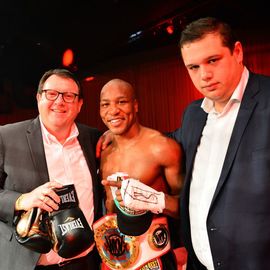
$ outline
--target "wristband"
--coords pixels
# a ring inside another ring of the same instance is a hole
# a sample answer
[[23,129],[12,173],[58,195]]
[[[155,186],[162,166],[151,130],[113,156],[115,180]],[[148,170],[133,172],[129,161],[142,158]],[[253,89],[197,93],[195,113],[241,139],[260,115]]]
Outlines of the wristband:
[[142,215],[146,213],[148,211],[146,210],[136,210],[129,208],[125,206],[124,207],[120,206],[120,205],[117,199],[114,199],[114,202],[117,208],[122,214],[130,217]]
[[[121,233],[132,236],[137,236],[141,235],[146,232],[149,228],[151,224],[153,217],[153,215],[151,211],[135,211],[130,209],[127,211],[127,207],[124,208],[118,204],[120,203],[115,199],[114,201],[116,206],[117,221],[117,225]],[[138,214],[131,214],[130,210],[131,211],[136,213]]]

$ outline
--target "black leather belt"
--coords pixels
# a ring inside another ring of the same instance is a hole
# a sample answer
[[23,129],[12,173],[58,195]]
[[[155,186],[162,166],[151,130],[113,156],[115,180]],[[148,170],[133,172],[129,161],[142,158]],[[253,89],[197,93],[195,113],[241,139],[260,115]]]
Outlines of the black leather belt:
[[36,266],[35,270],[40,270],[44,269],[49,270],[54,270],[63,268],[65,265],[74,264],[75,264],[77,260],[78,263],[78,261],[83,258],[76,258],[78,259],[68,260],[64,261],[59,263],[60,264],[44,265],[40,265]]
[[76,264],[76,263],[81,261],[85,258],[84,257],[80,257],[82,258],[79,258],[71,260],[67,260],[59,263],[60,264],[44,265],[37,265],[35,269],[36,270],[53,270],[62,269],[64,266],[72,264]]
[[83,265],[86,261],[91,260],[91,258],[95,256],[95,251],[92,251],[87,255],[83,257],[78,258],[70,260],[66,260],[58,264],[46,265],[37,265],[35,268],[35,270],[52,270],[65,269],[65,266],[80,265],[84,266]]

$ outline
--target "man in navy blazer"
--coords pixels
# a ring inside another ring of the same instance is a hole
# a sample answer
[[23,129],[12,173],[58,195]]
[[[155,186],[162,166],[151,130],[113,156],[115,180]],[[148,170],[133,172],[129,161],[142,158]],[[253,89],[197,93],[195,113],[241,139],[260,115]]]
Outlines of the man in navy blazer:
[[169,135],[181,143],[185,156],[186,178],[180,199],[183,240],[188,252],[187,270],[255,270],[270,269],[270,140],[270,77],[254,74],[248,71],[243,62],[243,50],[240,42],[234,39],[231,29],[228,25],[214,18],[203,18],[188,24],[181,34],[180,45],[183,61],[196,88],[203,94],[205,98],[191,103],[184,112],[181,127]]
[[95,153],[95,146],[100,134],[98,130],[75,122],[77,116],[83,103],[81,89],[78,81],[70,71],[62,69],[54,69],[45,73],[41,79],[37,93],[37,99],[39,111],[39,116],[35,119],[5,125],[0,127],[0,252],[0,270],[61,269],[99,269],[99,259],[94,244],[76,258],[66,259],[62,258],[52,250],[47,254],[42,254],[30,250],[17,242],[14,235],[15,229],[14,221],[20,213],[34,207],[38,207],[46,211],[58,210],[59,197],[52,189],[67,184],[74,184],[77,192],[80,207],[91,228],[93,222],[101,216],[101,186],[98,180]]

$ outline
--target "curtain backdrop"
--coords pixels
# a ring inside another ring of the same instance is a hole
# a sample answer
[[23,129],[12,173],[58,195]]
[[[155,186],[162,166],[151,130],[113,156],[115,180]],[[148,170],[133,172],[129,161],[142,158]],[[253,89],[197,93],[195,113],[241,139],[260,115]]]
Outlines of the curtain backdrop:
[[[146,55],[139,55],[139,58],[146,60],[141,63],[136,63],[132,65],[126,64],[121,68],[119,68],[113,72],[106,72],[105,74],[96,76],[95,80],[84,84],[87,106],[84,107],[83,112],[78,119],[104,130],[104,127],[98,115],[99,105],[99,92],[103,85],[109,80],[113,78],[121,78],[126,80],[133,84],[137,92],[139,103],[139,116],[142,124],[162,131],[168,131],[176,129],[180,125],[182,114],[185,108],[191,101],[202,97],[200,93],[195,89],[182,62],[180,55],[176,48],[169,47],[164,51],[168,53],[166,57],[158,51],[147,53],[152,55],[147,58]],[[269,43],[251,44],[244,47],[245,63],[251,71],[261,73],[266,75],[270,75],[270,41]]]
[[[137,96],[139,101],[139,117],[142,124],[162,131],[168,131],[176,129],[180,124],[183,111],[186,106],[193,100],[201,97],[200,93],[195,89],[182,62],[177,46],[168,46],[161,49],[157,49],[137,54],[132,56],[114,60],[103,65],[102,71],[100,71],[96,74],[88,74],[96,76],[94,80],[89,82],[82,81],[84,92],[84,103],[83,108],[78,118],[80,122],[105,130],[105,127],[99,117],[99,93],[103,85],[112,78],[121,78],[126,80],[133,84],[137,92]],[[250,37],[245,41],[244,48],[245,62],[248,68],[252,71],[268,75],[270,75],[270,39],[263,38],[259,39]],[[9,99],[11,108],[7,114],[0,111],[0,123],[1,125],[26,119],[37,116],[37,111],[35,108],[29,109],[17,108]],[[6,92],[12,92],[12,86],[6,86]],[[3,101],[0,90],[0,99]]]

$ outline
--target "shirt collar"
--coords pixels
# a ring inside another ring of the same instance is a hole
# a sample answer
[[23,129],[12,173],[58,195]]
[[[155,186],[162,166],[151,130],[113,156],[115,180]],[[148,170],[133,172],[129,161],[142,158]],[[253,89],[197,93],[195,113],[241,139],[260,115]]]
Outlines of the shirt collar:
[[[58,142],[57,138],[47,130],[43,123],[40,114],[39,117],[43,139],[47,142],[45,143],[51,144],[53,142]],[[71,140],[75,138],[79,135],[79,132],[77,127],[75,123],[72,124],[70,135],[67,137],[66,142]]]

